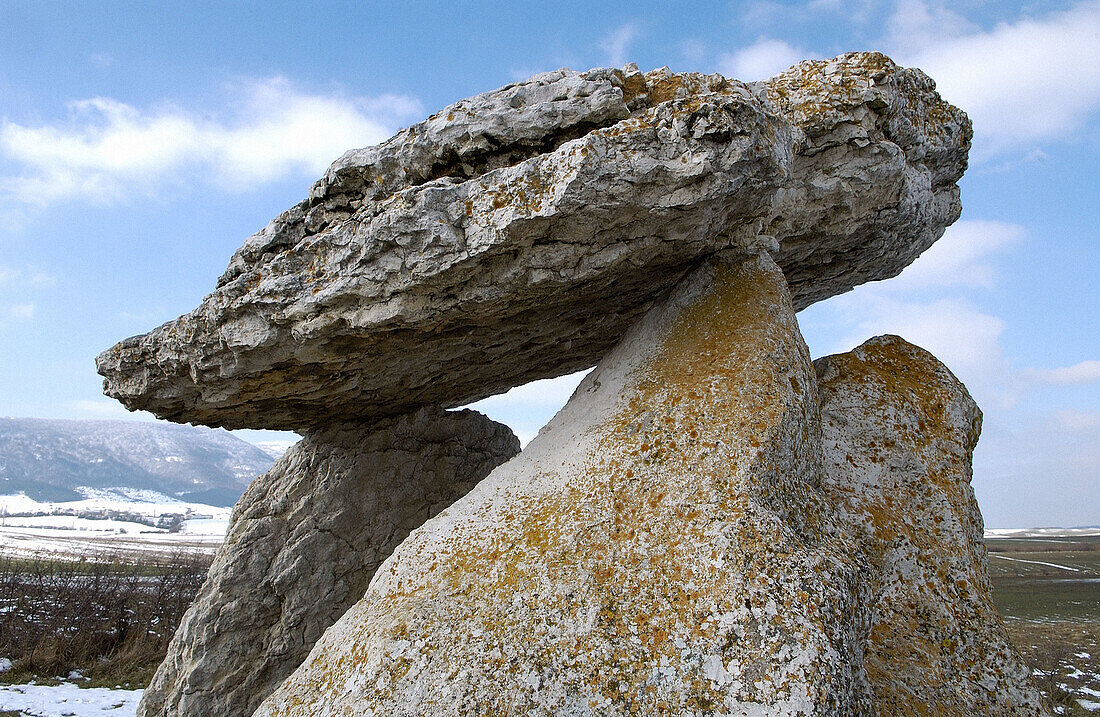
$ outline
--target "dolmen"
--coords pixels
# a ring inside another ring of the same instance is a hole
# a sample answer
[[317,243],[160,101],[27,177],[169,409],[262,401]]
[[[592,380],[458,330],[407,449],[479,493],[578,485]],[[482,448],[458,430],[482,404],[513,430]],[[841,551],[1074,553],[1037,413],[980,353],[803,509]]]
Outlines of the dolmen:
[[[969,481],[982,414],[961,383],[934,356],[896,336],[877,336],[851,352],[811,361],[795,312],[867,281],[892,278],[937,240],[960,213],[959,188],[973,132],[965,113],[941,100],[930,78],[874,52],[801,63],[762,83],[636,67],[550,72],[453,104],[380,145],[340,156],[303,201],[243,243],[210,295],[191,313],[105,351],[96,361],[108,395],[169,420],[214,426],[296,430],[304,437],[242,496],[205,585],[180,626],[138,710],[145,716],[256,715],[1039,715],[1047,712],[991,601],[982,521]],[[508,428],[462,406],[525,383],[593,367],[565,406],[523,451]]]

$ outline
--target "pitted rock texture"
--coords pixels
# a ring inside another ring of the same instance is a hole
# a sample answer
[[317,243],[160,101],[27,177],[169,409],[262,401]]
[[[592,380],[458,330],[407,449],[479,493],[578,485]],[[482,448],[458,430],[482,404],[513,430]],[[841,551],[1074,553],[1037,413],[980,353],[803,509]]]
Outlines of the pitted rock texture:
[[375,569],[412,530],[470,490],[477,481],[520,450],[511,430],[472,411],[452,412],[424,409],[412,415],[370,423],[345,423],[308,434],[266,474],[254,482],[235,508],[230,529],[198,597],[186,615],[138,709],[141,716],[206,717],[213,715],[247,715],[300,664],[320,635],[363,595]]
[[458,406],[530,381],[592,366],[702,258],[727,248],[770,246],[788,279],[796,308],[901,271],[959,216],[957,181],[965,168],[971,133],[966,115],[939,99],[931,79],[875,53],[852,53],[827,61],[805,62],[766,82],[746,84],[719,76],[609,69],[551,72],[457,103],[377,147],[350,152],[337,160],[306,200],[278,217],[237,251],[217,288],[196,310],[143,336],[127,339],[97,359],[108,395],[167,419],[230,427],[307,428],[334,421],[404,413],[422,405]]
[[825,526],[830,512],[819,486],[820,432],[815,377],[781,273],[766,254],[738,264],[708,263],[687,278],[668,301],[650,311],[580,385],[569,403],[519,456],[495,471],[464,498],[414,532],[379,570],[364,598],[324,635],[302,667],[257,710],[256,715],[500,715],[731,714],[777,715],[867,714],[870,698],[860,667],[860,635],[865,629],[863,566],[849,559]]
[[852,352],[819,359],[815,364],[820,383],[825,468],[823,488],[869,563],[872,620],[864,652],[864,666],[878,716],[911,715],[957,716],[1046,714],[1038,691],[1029,682],[1030,670],[1010,644],[1002,622],[992,604],[982,520],[971,486],[971,457],[981,427],[981,413],[963,385],[933,355],[892,335],[870,340]]

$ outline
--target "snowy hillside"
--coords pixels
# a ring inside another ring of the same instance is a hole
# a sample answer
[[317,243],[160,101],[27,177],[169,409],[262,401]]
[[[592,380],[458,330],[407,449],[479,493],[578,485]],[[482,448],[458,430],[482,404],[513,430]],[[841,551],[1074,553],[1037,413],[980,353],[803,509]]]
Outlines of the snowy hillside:
[[21,418],[0,418],[0,495],[24,494],[35,500],[64,501],[84,499],[92,492],[108,491],[123,499],[140,498],[141,491],[154,491],[174,499],[224,506],[232,505],[250,482],[273,464],[271,454],[222,430],[145,421],[70,420]]
[[198,552],[214,552],[223,540],[230,520],[231,508],[181,501],[149,491],[135,492],[120,496],[111,491],[86,491],[89,496],[80,501],[40,502],[21,494],[0,497],[0,555],[48,553],[83,556],[102,553],[110,555],[151,553]]

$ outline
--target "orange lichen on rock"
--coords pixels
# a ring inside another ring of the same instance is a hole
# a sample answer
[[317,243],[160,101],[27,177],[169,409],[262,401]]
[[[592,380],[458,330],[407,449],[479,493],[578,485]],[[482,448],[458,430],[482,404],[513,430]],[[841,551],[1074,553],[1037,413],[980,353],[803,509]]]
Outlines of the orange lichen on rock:
[[971,454],[980,430],[980,413],[960,383],[929,354],[892,336],[873,340],[853,352],[809,363],[782,275],[767,254],[711,260],[686,278],[666,301],[652,309],[583,382],[566,406],[519,457],[499,468],[462,500],[412,534],[378,572],[364,598],[325,635],[300,669],[260,708],[256,715],[554,714],[559,715],[960,715],[1043,714],[1042,703],[991,604],[979,514],[969,486]]
[[824,449],[823,488],[874,569],[870,573],[872,626],[864,651],[864,665],[878,715],[1045,715],[1038,692],[1028,682],[1029,669],[1012,647],[992,602],[981,516],[970,485],[972,453],[980,431],[982,415],[962,384],[931,354],[893,335],[874,338],[850,353],[822,358],[815,363],[820,383]]
[[818,487],[818,419],[814,376],[780,271],[763,255],[734,265],[705,265],[664,305],[653,310],[583,383],[567,407],[518,459],[497,471],[465,499],[412,535],[380,572],[366,596],[326,637],[303,666],[257,714],[711,714],[753,709],[776,715],[857,713],[868,707],[858,657],[860,570],[819,526],[829,510]]

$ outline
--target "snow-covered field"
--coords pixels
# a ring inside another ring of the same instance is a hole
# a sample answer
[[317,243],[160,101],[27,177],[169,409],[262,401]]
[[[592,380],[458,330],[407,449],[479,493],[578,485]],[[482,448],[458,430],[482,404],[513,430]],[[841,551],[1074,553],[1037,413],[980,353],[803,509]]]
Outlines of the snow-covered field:
[[155,517],[168,513],[184,513],[189,510],[194,513],[210,514],[228,519],[232,508],[196,503],[185,502],[154,491],[118,488],[108,490],[79,487],[78,491],[86,496],[83,500],[60,502],[40,502],[21,494],[0,496],[0,513],[10,516],[15,513],[66,512],[112,511],[128,512],[148,517]]
[[[85,500],[62,502],[39,502],[22,495],[0,496],[0,553],[21,554],[48,552],[72,555],[143,552],[171,553],[179,550],[214,552],[224,539],[232,508],[183,502],[149,491],[85,491]],[[154,522],[172,514],[184,518],[178,533],[144,524],[136,519]]]
[[[187,551],[213,552],[223,542],[232,508],[182,502],[155,492],[126,490],[100,491],[85,490],[85,500],[66,502],[37,502],[23,495],[0,496],[0,554],[19,555],[47,552],[63,555],[132,554],[136,557]],[[0,686],[0,710],[16,711],[27,717],[93,717],[101,715],[128,717],[134,716],[143,690],[80,688],[78,674],[58,685],[25,684]],[[110,517],[85,517],[121,513],[154,522],[166,515],[179,515],[185,518],[178,533],[134,521]],[[11,662],[0,656],[0,671],[11,668]]]
[[987,529],[984,534],[986,538],[1078,538],[1094,536],[1100,536],[1100,527],[1067,528],[1041,528],[1019,529]]
[[0,710],[18,711],[28,717],[95,717],[101,715],[110,715],[116,717],[133,717],[143,690],[132,690],[97,688],[81,688],[69,681],[59,685],[51,686],[31,684],[0,686]]

